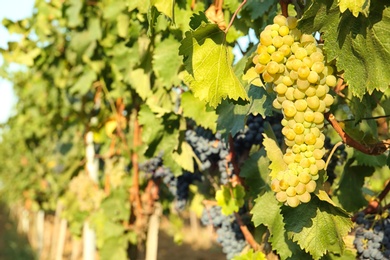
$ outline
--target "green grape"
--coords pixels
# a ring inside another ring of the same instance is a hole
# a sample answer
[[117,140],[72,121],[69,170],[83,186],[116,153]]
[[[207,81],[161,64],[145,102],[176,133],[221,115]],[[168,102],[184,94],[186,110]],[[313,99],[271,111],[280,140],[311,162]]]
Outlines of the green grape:
[[316,186],[317,186],[315,181],[313,180],[309,181],[306,185],[306,191],[310,193],[314,192],[316,188]]
[[308,66],[304,65],[302,65],[298,70],[298,76],[302,79],[306,79],[310,74],[310,68]]
[[287,196],[286,192],[282,191],[278,192],[277,192],[275,196],[278,201],[283,203],[287,201],[288,196]]
[[275,192],[279,192],[281,191],[279,183],[279,180],[275,179],[271,182],[271,190]]
[[267,52],[267,53],[271,54],[275,52],[276,51],[276,47],[272,45],[268,46],[266,50]]
[[282,95],[285,94],[288,88],[285,84],[281,83],[282,84],[278,84],[274,89],[274,90],[278,95]]
[[302,43],[312,43],[316,41],[314,37],[312,35],[308,34],[302,34],[300,41]]
[[[291,46],[291,49],[292,53],[295,53],[298,48],[300,48],[300,44],[298,42],[294,42]],[[294,54],[294,58],[297,58],[295,56]]]
[[273,38],[277,36],[279,36],[279,35],[278,31],[274,30],[271,30],[271,37]]
[[313,157],[318,160],[322,159],[324,155],[324,150],[322,149],[315,149],[313,152]]
[[324,57],[322,53],[320,52],[312,52],[314,53],[310,54],[310,57],[314,63],[319,62],[323,63],[322,62],[324,61]]
[[305,79],[298,78],[296,82],[297,86],[298,89],[302,91],[305,91],[305,95],[309,95],[306,92],[309,87],[310,87],[310,83]]
[[299,47],[301,48],[296,49],[295,53],[294,53],[297,59],[298,58],[299,60],[303,60],[306,56],[307,58],[307,50],[305,48]]
[[264,72],[266,68],[266,66],[258,63],[255,65],[255,69],[256,73],[260,74]]
[[278,50],[279,52],[284,53],[282,54],[286,57],[290,55],[291,54],[291,50],[289,46],[284,43],[285,44],[281,46]]
[[270,74],[267,70],[265,71],[264,71],[262,75],[263,76],[263,80],[266,82],[270,82],[269,83],[274,81],[275,79],[274,75]]
[[314,118],[313,122],[316,124],[322,124],[324,121],[324,117],[323,113],[317,112],[318,111],[314,112]]
[[316,50],[318,50],[316,45],[313,41],[312,43],[307,43],[305,46],[306,52],[307,50],[307,55],[309,56],[313,53],[318,51]]
[[284,85],[289,86],[293,85],[294,82],[293,81],[289,76],[284,76],[282,81]]
[[274,99],[272,104],[275,109],[282,109],[282,104],[276,99]]
[[285,95],[287,99],[288,100],[293,101],[295,100],[294,95],[294,88],[288,87],[287,91],[286,91]]
[[287,26],[283,25],[281,26],[280,27],[278,31],[281,36],[287,36],[290,30]]
[[257,54],[259,54],[267,52],[267,47],[263,45],[259,44],[257,47],[257,51],[256,49]]
[[316,95],[316,88],[314,86],[310,86],[309,84],[309,86],[306,90],[305,92],[306,96],[311,97]]
[[277,98],[278,102],[282,104],[283,102],[287,100],[285,96],[283,95],[278,95]]
[[296,28],[298,21],[296,17],[287,17],[286,20],[285,24],[287,24],[287,25],[290,30]]
[[326,84],[330,87],[335,87],[337,84],[337,80],[335,76],[333,75],[328,75],[326,78]]
[[295,133],[292,129],[289,129],[285,136],[287,139],[291,141],[295,139],[296,134]]
[[300,147],[301,152],[305,152],[307,149],[307,145],[305,144],[301,144]]
[[301,149],[300,151],[300,145],[294,144],[296,145],[293,145],[292,149],[291,147],[292,152],[296,154],[300,153]]
[[284,36],[283,37],[283,43],[288,46],[292,46],[292,45],[294,42],[294,37],[290,35],[286,35]]
[[298,178],[301,183],[306,184],[310,182],[312,177],[311,176],[311,175],[305,172],[301,172],[300,174],[299,172]]
[[297,122],[296,123],[295,119],[291,119],[291,117],[288,121],[288,127],[291,129],[293,129],[295,125]]
[[306,110],[307,106],[307,104],[306,100],[302,99],[298,99],[300,100],[296,100],[295,103],[294,103],[297,110],[298,111],[302,112]]
[[320,137],[321,135],[321,131],[317,128],[312,128],[308,131],[313,134],[317,137]]
[[287,21],[286,17],[282,15],[276,15],[273,20],[274,24],[278,24],[279,26],[283,26],[287,24],[288,24]]
[[[324,63],[320,61],[316,61],[316,63],[315,61],[311,67],[311,70],[319,74],[320,73],[322,73],[324,69]],[[313,61],[312,57],[313,53],[310,57],[311,60]]]
[[296,135],[295,139],[294,140],[295,144],[303,145],[301,144],[303,144],[305,139],[304,135],[300,134],[302,135]]
[[279,72],[279,65],[278,63],[274,61],[270,61],[267,66],[267,72],[270,74],[275,74]]
[[311,133],[310,133],[306,135],[305,138],[305,143],[309,145],[314,145],[316,141],[316,139],[317,139],[315,135]]
[[300,202],[297,196],[292,197],[288,197],[287,195],[287,202],[286,200],[287,205],[289,205],[291,207],[297,207],[300,203]]
[[277,48],[281,47],[283,44],[283,38],[280,36],[279,35],[275,36],[272,40],[272,44]]
[[293,70],[297,71],[302,67],[303,63],[302,61],[298,59],[294,59],[293,61],[292,59],[292,66]]
[[296,193],[295,188],[290,186],[286,191],[287,196],[292,197],[296,196]]
[[289,34],[294,37],[294,40],[297,41],[299,40],[302,34],[301,31],[296,28],[293,29],[289,31],[291,32]]
[[316,143],[315,142],[314,146],[316,149],[323,148],[324,146],[324,140],[321,139],[323,138],[317,138]]
[[297,176],[293,174],[289,173],[288,175],[287,173],[286,179],[288,183],[291,186],[289,187],[294,187],[298,185],[300,182]]
[[326,107],[329,107],[333,104],[334,100],[333,96],[329,95],[331,94],[326,94],[323,100],[325,103]]
[[307,203],[311,200],[311,196],[309,192],[305,191],[307,192],[304,192],[304,193],[297,196],[299,200],[303,203]]
[[319,170],[323,170],[325,167],[325,161],[323,160],[316,160],[316,165],[318,169]]
[[298,79],[298,73],[296,71],[292,70],[291,70],[289,74],[289,76],[293,81],[294,79],[294,81]]
[[287,152],[283,155],[283,159],[286,164],[290,164],[294,162],[295,161],[295,157],[293,153],[291,152]]
[[313,84],[317,82],[319,80],[319,76],[318,76],[317,72],[313,71],[310,71],[309,75],[307,76],[307,80],[311,83]]
[[298,183],[295,187],[296,194],[300,195],[306,192],[306,185],[300,182],[301,183]]
[[275,23],[271,25],[270,29],[274,31],[278,31],[281,25],[280,25],[276,23]]
[[285,191],[289,186],[288,182],[284,179],[284,178],[279,181],[279,186],[281,190]]
[[259,63],[264,65],[268,64],[271,60],[271,56],[267,53],[262,53],[258,55],[258,61]]
[[306,95],[305,94],[305,93],[300,90],[296,88],[293,91],[293,96],[295,100],[299,100],[304,99]]
[[293,129],[296,134],[302,134],[304,132],[305,128],[303,125],[304,124],[298,123],[296,123]]
[[325,85],[318,85],[316,90],[316,94],[315,95],[320,98],[326,95],[327,91],[327,86]]
[[260,35],[260,43],[265,46],[269,46],[272,45],[272,36],[270,35]]
[[286,100],[286,101],[282,103],[283,109],[283,113],[284,111],[285,116],[290,117],[294,117],[294,116],[296,113],[297,112],[293,102]]
[[320,100],[319,99],[317,96],[310,96],[308,97],[307,98],[307,103],[308,107],[314,111],[318,108],[320,104],[319,103]]

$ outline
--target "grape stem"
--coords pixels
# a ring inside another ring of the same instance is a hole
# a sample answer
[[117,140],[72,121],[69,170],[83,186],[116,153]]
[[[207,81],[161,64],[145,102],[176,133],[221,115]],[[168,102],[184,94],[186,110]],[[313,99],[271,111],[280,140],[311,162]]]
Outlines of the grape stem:
[[246,226],[243,222],[240,216],[237,212],[234,213],[237,223],[239,224],[241,231],[243,234],[245,238],[245,239],[252,248],[256,251],[260,249],[260,245],[256,242],[253,236]]
[[329,163],[332,156],[338,147],[344,143],[340,141],[341,142],[336,143],[333,147],[327,159],[324,170],[326,171],[327,169],[327,167]]
[[280,0],[279,3],[281,7],[282,15],[286,17],[288,17],[288,6],[291,2],[291,0]]
[[238,12],[240,11],[247,1],[248,0],[243,0],[243,2],[239,5],[237,9],[234,13],[226,29],[225,30],[225,34],[227,34],[229,29],[232,25],[234,21],[236,16],[237,16]]
[[336,131],[338,133],[342,140],[345,144],[354,148],[366,154],[373,155],[380,155],[390,149],[390,139],[381,141],[374,144],[362,144],[350,137],[342,128],[332,113],[325,113],[325,118],[330,122],[332,126]]

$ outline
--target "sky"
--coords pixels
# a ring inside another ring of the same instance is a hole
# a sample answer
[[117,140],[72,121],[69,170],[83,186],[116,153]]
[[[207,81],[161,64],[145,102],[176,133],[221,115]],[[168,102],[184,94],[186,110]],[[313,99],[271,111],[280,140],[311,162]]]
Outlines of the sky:
[[[19,20],[31,16],[33,11],[34,0],[0,0],[0,22],[5,18],[12,20]],[[0,123],[3,123],[7,121],[17,100],[12,87],[12,83],[4,79],[0,78]],[[19,39],[17,35],[10,35],[7,31],[5,27],[0,23],[0,48],[4,49],[8,47],[6,42]],[[0,55],[0,66],[3,62],[2,58]]]

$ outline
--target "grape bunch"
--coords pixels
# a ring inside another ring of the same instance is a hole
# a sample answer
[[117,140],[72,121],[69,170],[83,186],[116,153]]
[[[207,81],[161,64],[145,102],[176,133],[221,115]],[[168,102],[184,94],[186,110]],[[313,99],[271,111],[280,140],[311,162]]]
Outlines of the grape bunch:
[[243,155],[250,150],[253,145],[261,145],[263,140],[264,125],[265,121],[269,122],[278,140],[282,139],[281,136],[281,128],[280,121],[282,118],[281,114],[277,114],[273,117],[268,117],[265,119],[260,115],[249,114],[246,123],[246,127],[238,132],[234,137],[234,147],[235,153],[239,156]]
[[257,49],[257,54],[253,59],[257,73],[261,74],[264,81],[272,84],[273,89],[277,96],[272,105],[277,109],[281,109],[284,117],[281,122],[283,127],[282,132],[287,148],[282,160],[288,165],[287,170],[279,172],[276,177],[272,180],[271,187],[276,194],[277,200],[295,208],[301,203],[308,203],[311,199],[311,194],[316,188],[316,181],[319,177],[319,171],[324,170],[325,164],[323,157],[325,153],[324,144],[325,136],[322,132],[324,125],[324,113],[328,112],[334,100],[332,95],[328,94],[330,87],[336,86],[336,78],[333,74],[333,67],[325,65],[324,56],[322,50],[316,43],[315,38],[311,35],[301,33],[297,28],[297,19],[293,17],[286,17],[279,15],[274,18],[274,24],[268,26],[260,33],[260,42]]
[[220,133],[216,133],[215,135],[210,131],[198,126],[193,130],[190,129],[186,131],[186,141],[189,143],[200,162],[200,171],[204,171],[211,170],[213,166],[217,166],[220,174],[220,181],[222,184],[226,184],[233,173],[233,167],[230,161],[227,160],[227,156],[229,152],[227,146],[221,141],[221,137]]
[[390,219],[388,216],[388,212],[386,212],[387,216],[385,219],[380,218],[376,218],[376,215],[367,215],[363,212],[359,212],[356,216],[356,220],[355,221],[358,226],[355,231],[355,238],[353,243],[357,251],[358,257],[357,259],[390,259]]
[[143,163],[139,165],[141,171],[145,172],[148,174],[150,174],[153,179],[157,179],[161,178],[163,182],[168,188],[169,192],[174,195],[175,199],[175,206],[176,210],[180,211],[184,210],[186,205],[189,198],[189,186],[196,181],[202,181],[202,175],[198,172],[192,173],[187,171],[183,171],[182,175],[176,177],[169,168],[164,166],[163,163],[162,156],[160,155],[152,158]]
[[216,229],[217,237],[217,241],[222,247],[223,252],[226,254],[226,259],[231,259],[235,256],[241,253],[246,245],[246,241],[236,220],[235,219],[234,215],[225,216],[221,212],[221,207],[217,206],[214,206],[209,209],[204,210],[201,217],[201,221],[203,225],[212,225]]

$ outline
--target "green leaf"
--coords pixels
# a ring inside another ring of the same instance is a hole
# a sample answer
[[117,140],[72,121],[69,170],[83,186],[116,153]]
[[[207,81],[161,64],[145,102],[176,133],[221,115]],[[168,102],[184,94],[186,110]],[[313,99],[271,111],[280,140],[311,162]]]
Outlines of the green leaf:
[[351,166],[353,160],[348,160],[344,167],[343,173],[340,179],[338,187],[335,193],[339,202],[346,211],[353,212],[367,205],[367,201],[364,196],[362,189],[365,182],[365,178],[370,176],[374,173],[375,169],[371,167],[365,166]]
[[218,205],[222,207],[221,212],[225,215],[229,215],[235,213],[233,212],[238,212],[239,208],[243,206],[245,201],[244,200],[245,192],[244,187],[240,185],[235,185],[237,186],[233,187],[229,184],[228,186],[221,186],[221,189],[217,191],[215,197]]
[[179,85],[180,81],[178,75],[180,67],[182,64],[181,58],[178,54],[178,50],[180,46],[180,43],[172,37],[170,37],[156,44],[155,49],[153,55],[153,68],[159,81],[166,87],[170,87],[174,85]]
[[150,82],[150,78],[149,74],[145,73],[144,69],[140,68],[133,70],[131,70],[126,78],[127,82],[131,84],[133,88],[142,99],[143,100],[145,100],[152,95],[151,87]]
[[264,137],[263,144],[267,153],[267,157],[270,159],[271,163],[269,166],[271,179],[274,179],[279,172],[284,171],[287,169],[287,165],[284,161],[283,158],[283,154],[277,143],[275,139],[271,139],[265,132]]
[[247,93],[236,76],[231,66],[232,62],[232,54],[225,45],[225,35],[216,24],[202,24],[199,28],[191,32],[187,32],[185,38],[180,46],[179,53],[184,56],[184,62],[187,72],[185,76],[185,81],[190,87],[196,97],[209,103],[209,106],[216,107],[221,103],[222,99],[229,98],[235,100],[241,99],[246,101],[249,100]]
[[129,16],[125,14],[120,14],[117,18],[117,23],[118,35],[123,38],[126,38],[128,34],[129,26],[130,22],[129,20]]
[[267,186],[266,181],[269,177],[268,172],[269,159],[266,156],[265,151],[266,150],[262,149],[257,152],[252,154],[249,158],[245,160],[244,164],[241,166],[240,175],[242,177],[245,179],[245,183],[248,187],[248,194],[254,197],[256,197],[261,191],[265,190]]
[[183,116],[193,119],[197,124],[214,132],[216,131],[217,124],[216,124],[218,117],[215,111],[206,105],[206,103],[196,98],[190,92],[186,92],[181,95],[181,105],[183,109]]
[[172,157],[174,161],[176,161],[183,169],[188,171],[190,172],[194,172],[194,159],[196,156],[192,148],[187,142],[183,141],[182,140],[180,147],[180,149],[173,151]]
[[285,232],[285,225],[279,204],[275,197],[273,192],[268,192],[258,197],[255,201],[255,205],[251,211],[252,217],[252,221],[256,227],[260,225],[264,225],[267,226],[270,232],[269,242],[271,243],[273,249],[280,255],[283,260],[293,255],[289,247],[287,236]]
[[165,15],[173,21],[174,21],[174,8],[175,0],[150,0],[150,4],[151,6],[155,6],[159,12],[163,13]]
[[66,14],[68,18],[68,26],[71,27],[75,27],[79,26],[82,22],[81,15],[80,17],[80,12],[82,8],[83,4],[83,2],[78,0],[70,0],[69,2],[68,0],[69,6],[66,10]]
[[245,253],[234,257],[233,260],[266,260],[266,257],[264,253],[260,251],[255,251],[252,249],[251,249]]
[[335,206],[314,196],[309,203],[302,204],[295,208],[283,207],[283,215],[285,219],[286,229],[290,237],[299,244],[302,249],[310,253],[315,260],[319,259],[328,252],[339,254],[343,253],[344,247],[343,237],[347,235],[353,225],[349,215],[345,213],[342,209]]
[[373,155],[369,155],[361,152],[357,150],[354,150],[354,156],[359,165],[362,165],[372,167],[381,167],[386,164],[387,156],[384,154],[375,156]]
[[79,93],[82,95],[86,94],[91,88],[93,83],[97,78],[97,77],[96,73],[92,70],[86,70],[71,88],[70,91],[70,93]]
[[370,12],[368,17],[362,16],[354,17],[352,13],[344,12],[341,16],[336,1],[331,5],[330,1],[322,0],[312,1],[312,4],[305,13],[302,20],[299,25],[307,33],[311,33],[315,31],[323,32],[324,48],[328,61],[335,60],[338,71],[344,71],[344,78],[352,94],[360,98],[367,92],[371,93],[376,89],[383,92],[387,89],[390,83],[390,73],[387,62],[390,58],[390,46],[388,43],[388,39],[390,24],[390,8],[389,1],[376,2],[370,6]]
[[370,6],[370,0],[338,0],[341,13],[343,13],[347,10],[345,9],[349,9],[355,17],[358,17],[359,13],[363,13],[366,17],[368,15],[368,11]]

